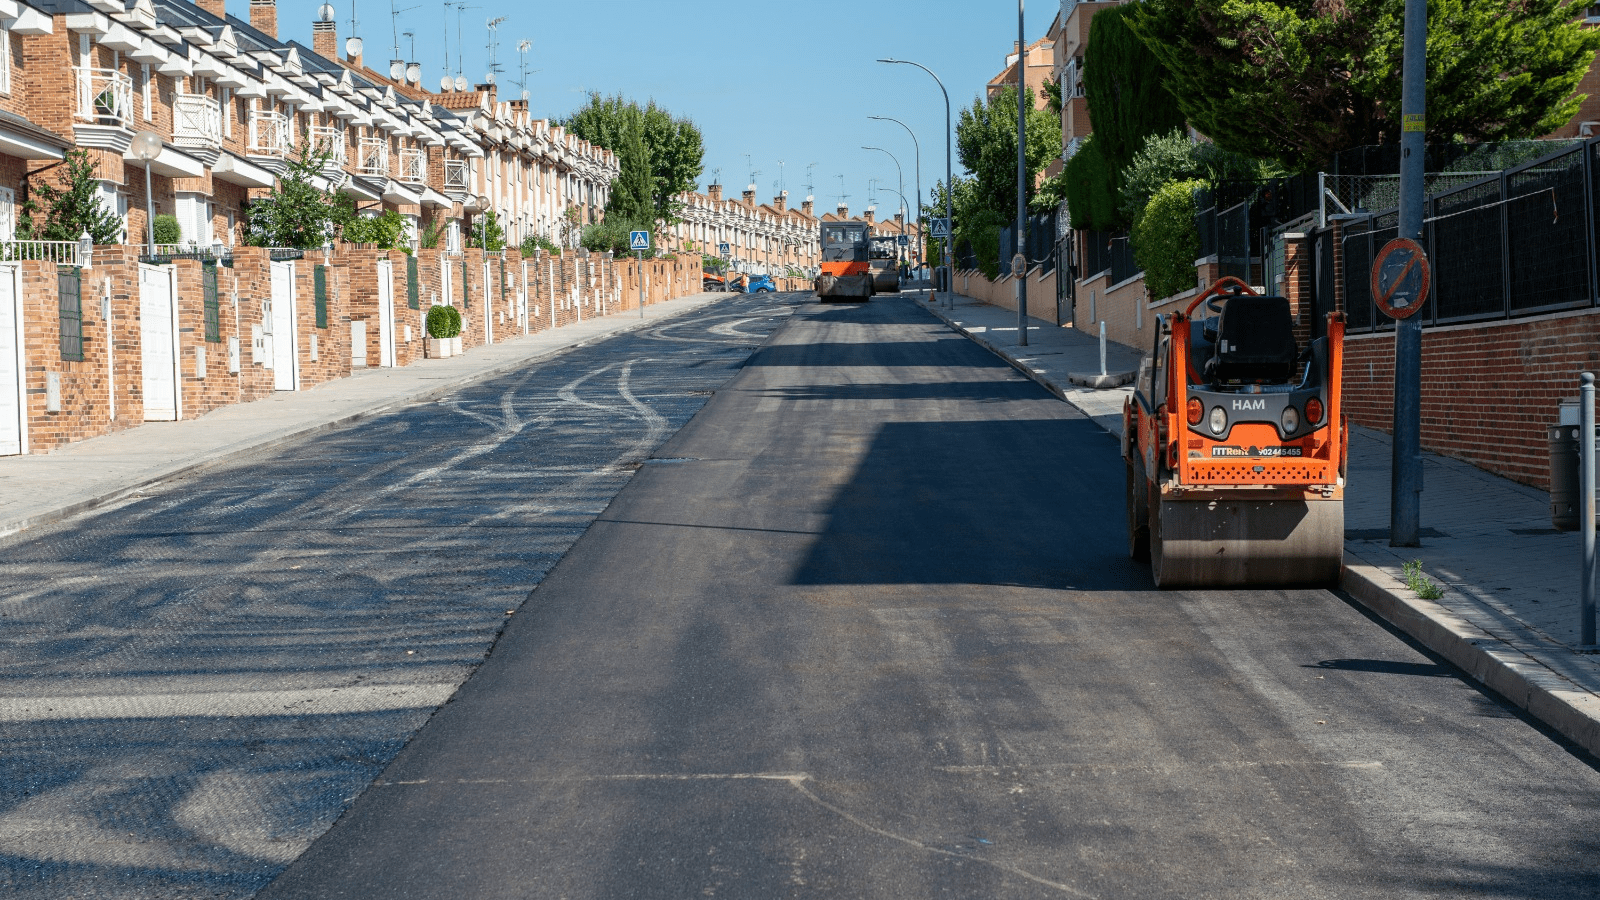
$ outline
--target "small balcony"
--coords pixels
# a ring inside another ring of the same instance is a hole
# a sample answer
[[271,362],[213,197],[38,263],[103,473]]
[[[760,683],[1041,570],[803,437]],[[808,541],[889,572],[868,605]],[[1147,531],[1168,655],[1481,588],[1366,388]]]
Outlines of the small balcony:
[[409,148],[399,150],[399,171],[397,179],[403,183],[420,185],[426,183],[427,164],[426,153],[420,149]]
[[444,193],[451,195],[453,199],[461,199],[468,191],[469,170],[465,160],[444,160]]
[[251,113],[249,127],[248,153],[253,156],[265,157],[275,160],[285,160],[291,148],[290,124],[287,116],[280,113],[258,110]]
[[360,174],[374,176],[389,177],[389,144],[386,138],[366,137],[360,139],[358,146],[358,155],[357,170]]
[[218,101],[199,95],[180,95],[174,98],[174,144],[182,148],[205,150],[220,150],[222,143],[222,112]]
[[77,98],[76,120],[89,124],[126,128],[133,117],[133,83],[131,77],[116,70],[87,68],[76,68]]
[[347,161],[345,131],[341,128],[325,126],[314,126],[309,129],[309,138],[313,152],[328,155],[326,166],[337,169],[343,167]]

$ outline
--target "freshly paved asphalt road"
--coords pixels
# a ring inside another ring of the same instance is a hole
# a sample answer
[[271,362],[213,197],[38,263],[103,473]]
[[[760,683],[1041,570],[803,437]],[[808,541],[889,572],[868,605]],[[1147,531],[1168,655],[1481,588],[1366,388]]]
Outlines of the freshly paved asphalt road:
[[[805,306],[646,464],[512,618],[486,661],[320,840],[259,896],[264,898],[1107,897],[1143,898],[1592,897],[1600,877],[1600,776],[1593,761],[1570,750],[1331,593],[1320,591],[1158,592],[1124,554],[1121,465],[1113,438],[905,300],[881,298],[865,306]],[[481,539],[508,553],[530,535],[512,530]]]
[[527,369],[159,487],[92,516],[36,528],[0,541],[0,896],[31,898],[245,898],[257,892],[325,830],[480,663],[506,620],[659,443],[689,420],[791,310],[798,297],[731,297],[693,313],[531,364]]

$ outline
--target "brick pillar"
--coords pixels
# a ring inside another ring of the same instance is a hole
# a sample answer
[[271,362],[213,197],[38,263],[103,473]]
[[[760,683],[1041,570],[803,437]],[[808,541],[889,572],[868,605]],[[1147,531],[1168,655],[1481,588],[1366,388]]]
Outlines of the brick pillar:
[[338,56],[336,23],[331,21],[317,21],[312,24],[313,49],[318,55],[330,61],[336,61]]
[[224,0],[195,0],[196,5],[218,18],[225,18],[225,4]]

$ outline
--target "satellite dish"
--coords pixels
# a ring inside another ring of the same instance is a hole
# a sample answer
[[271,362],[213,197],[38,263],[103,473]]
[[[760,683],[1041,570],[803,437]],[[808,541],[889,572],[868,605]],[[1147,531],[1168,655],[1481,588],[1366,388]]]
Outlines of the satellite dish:
[[318,9],[319,20],[322,22],[333,22],[335,19],[335,9],[331,4],[325,3]]
[[485,75],[486,83],[491,85],[495,84],[495,74],[492,72],[490,72]]
[[406,82],[420,85],[421,81],[421,68],[419,63],[411,63],[405,67]]
[[459,75],[455,77],[453,83],[456,91],[466,91],[468,87],[468,83],[463,76]]
[[345,42],[346,56],[353,57],[361,55],[363,46],[362,39],[358,37],[351,37]]
[[453,82],[450,76],[446,75],[441,78],[440,85],[441,91],[446,92],[451,91],[453,84]]
[[401,60],[396,60],[391,62],[389,70],[390,76],[392,80],[399,81],[404,77],[405,71],[405,64]]

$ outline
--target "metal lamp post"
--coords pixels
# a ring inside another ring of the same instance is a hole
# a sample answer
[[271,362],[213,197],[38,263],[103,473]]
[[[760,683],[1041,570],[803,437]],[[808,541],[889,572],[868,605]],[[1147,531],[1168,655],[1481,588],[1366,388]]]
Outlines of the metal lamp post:
[[[953,190],[951,182],[951,153],[952,141],[950,105],[947,91],[938,76],[925,66],[915,62],[889,58],[876,60],[884,63],[913,65],[928,73],[938,84],[944,97],[946,109],[946,130],[947,134],[946,163],[946,221],[953,231],[952,205],[951,200]],[[951,263],[951,238],[945,237],[943,261],[947,270]],[[951,291],[946,290],[947,307],[953,307],[953,297]]]
[[1018,106],[1017,137],[1017,208],[1015,257],[1021,257],[1020,264],[1013,273],[1017,288],[1019,346],[1028,346],[1026,264],[1025,254],[1026,242],[1026,114],[1028,109],[1026,78],[1026,51],[1023,8],[1024,0],[1018,0],[1017,102]]
[[896,165],[899,184],[899,193],[904,204],[903,186],[903,172],[897,158],[890,152],[883,148],[863,145],[861,149],[876,150],[887,153]]
[[917,208],[918,238],[916,256],[919,270],[923,261],[923,235],[921,221],[921,202],[922,196],[920,188],[920,146],[913,131],[904,123],[897,119],[891,117],[877,116],[869,116],[869,119],[891,121],[899,125],[906,130],[913,140],[914,148],[914,174],[916,194],[918,198]]
[[487,246],[487,225],[488,223],[487,214],[490,198],[486,195],[479,195],[477,198],[477,204],[479,208],[480,232],[480,246],[486,255],[489,249]]
[[153,194],[151,175],[151,162],[160,155],[163,145],[162,138],[157,132],[146,130],[136,134],[131,141],[130,150],[142,162],[145,173],[147,217],[147,254],[153,258],[155,254],[154,227]]

